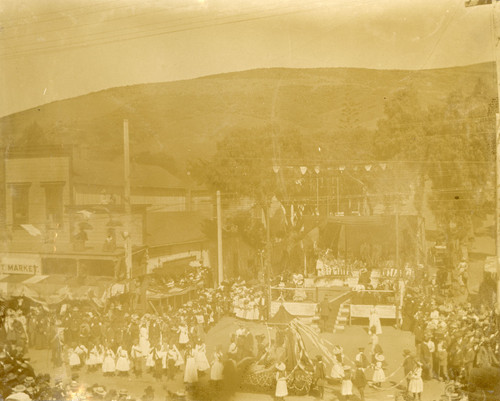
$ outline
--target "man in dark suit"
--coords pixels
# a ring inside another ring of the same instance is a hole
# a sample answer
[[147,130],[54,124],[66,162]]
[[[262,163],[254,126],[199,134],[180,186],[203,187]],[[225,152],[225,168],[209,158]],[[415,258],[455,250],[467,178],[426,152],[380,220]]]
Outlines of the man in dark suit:
[[328,301],[328,296],[325,296],[321,303],[319,305],[320,324],[320,328],[321,332],[324,332],[326,328],[326,324],[330,315],[330,304]]

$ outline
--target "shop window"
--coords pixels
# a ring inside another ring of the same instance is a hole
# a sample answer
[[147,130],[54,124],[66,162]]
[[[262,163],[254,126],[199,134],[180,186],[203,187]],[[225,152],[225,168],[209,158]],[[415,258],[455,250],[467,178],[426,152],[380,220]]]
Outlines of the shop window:
[[50,183],[51,184],[41,184],[45,189],[45,205],[46,217],[49,222],[53,223],[62,224],[63,222],[63,184],[55,183],[54,184]]
[[55,275],[53,274],[61,275],[65,275],[76,276],[77,272],[77,265],[75,259],[54,258],[52,259],[47,258],[42,260],[42,274],[47,275]]
[[103,276],[114,277],[114,270],[115,262],[110,260],[96,260],[86,259],[84,260],[80,260],[80,274],[86,276]]
[[12,219],[13,225],[16,229],[22,224],[29,224],[29,194],[30,184],[26,184],[13,184],[10,186],[11,190],[12,212]]

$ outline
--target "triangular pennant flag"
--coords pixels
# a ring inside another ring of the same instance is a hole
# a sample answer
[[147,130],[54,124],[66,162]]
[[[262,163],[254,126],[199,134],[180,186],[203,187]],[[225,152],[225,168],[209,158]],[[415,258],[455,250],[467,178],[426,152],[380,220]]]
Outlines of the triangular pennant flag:
[[382,170],[385,170],[387,165],[385,164],[387,163],[380,163],[380,166]]
[[278,173],[280,168],[280,166],[276,165],[273,166],[273,171],[276,173]]
[[317,174],[319,174],[320,171],[320,167],[318,166],[316,166],[314,170],[316,173]]
[[372,167],[372,165],[365,165],[365,167],[366,171],[370,171]]
[[303,166],[302,167],[301,165],[300,170],[303,175],[307,172],[307,167]]

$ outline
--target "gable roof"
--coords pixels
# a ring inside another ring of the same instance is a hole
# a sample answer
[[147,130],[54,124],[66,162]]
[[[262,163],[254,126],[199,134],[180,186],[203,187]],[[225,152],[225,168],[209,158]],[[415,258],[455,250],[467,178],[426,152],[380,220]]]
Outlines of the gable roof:
[[[123,186],[124,180],[124,170],[123,165],[117,162],[107,161],[99,161],[79,159],[73,161],[74,184],[106,186]],[[161,167],[158,166],[130,163],[131,187],[136,188],[158,188],[185,189],[188,185],[184,182]]]

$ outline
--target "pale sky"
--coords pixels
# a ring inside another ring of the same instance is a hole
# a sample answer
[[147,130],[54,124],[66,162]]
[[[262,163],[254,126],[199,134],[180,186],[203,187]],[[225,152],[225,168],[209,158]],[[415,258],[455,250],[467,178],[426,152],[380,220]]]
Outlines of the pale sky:
[[358,67],[382,69],[422,69],[471,64],[494,60],[494,25],[491,5],[465,8],[462,0],[0,0],[0,116],[54,101],[118,86],[178,80],[219,73],[266,67]]

